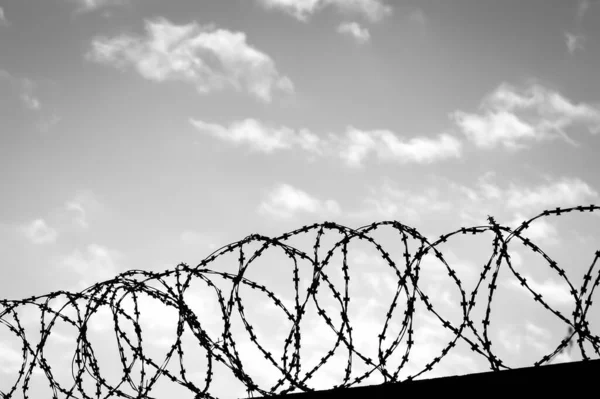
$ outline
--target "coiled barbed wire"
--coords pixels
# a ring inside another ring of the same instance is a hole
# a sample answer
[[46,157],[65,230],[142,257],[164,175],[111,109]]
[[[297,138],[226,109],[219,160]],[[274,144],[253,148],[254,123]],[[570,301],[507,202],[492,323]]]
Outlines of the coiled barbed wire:
[[[488,332],[492,302],[501,265],[505,265],[540,304],[568,326],[570,332],[553,351],[534,364],[538,366],[549,362],[575,341],[585,361],[600,355],[600,337],[591,332],[587,318],[595,289],[600,285],[600,250],[596,251],[594,259],[584,276],[582,285],[577,291],[560,266],[522,233],[537,219],[574,212],[592,212],[600,210],[600,206],[590,205],[547,210],[524,222],[514,230],[499,224],[490,216],[487,225],[459,229],[430,242],[415,229],[396,221],[384,221],[353,229],[331,222],[309,225],[274,238],[253,234],[240,241],[221,247],[193,268],[183,264],[161,273],[138,270],[131,270],[79,292],[56,291],[50,294],[18,300],[0,300],[0,323],[22,341],[23,362],[16,375],[16,381],[8,392],[0,392],[2,399],[13,398],[20,384],[23,395],[27,399],[31,376],[36,368],[45,374],[55,399],[60,392],[69,398],[146,398],[160,377],[166,378],[192,392],[196,398],[214,398],[210,391],[214,362],[219,362],[228,367],[251,394],[257,393],[265,396],[288,393],[294,390],[313,391],[308,383],[318,370],[330,360],[342,343],[348,351],[348,361],[343,382],[330,388],[345,388],[358,384],[375,372],[379,372],[387,383],[398,381],[400,370],[407,365],[414,342],[413,320],[418,300],[455,336],[435,358],[421,370],[404,380],[411,380],[431,370],[461,339],[469,345],[472,351],[486,358],[492,371],[510,368],[492,350]],[[348,312],[349,294],[348,244],[354,239],[365,240],[371,243],[397,276],[397,289],[379,338],[377,359],[370,358],[359,352],[353,344]],[[512,265],[508,249],[509,243],[515,239],[541,257],[568,284],[576,308],[571,315],[565,315],[549,306],[540,293],[536,292]],[[247,321],[239,292],[242,285],[266,294],[276,306],[282,309],[292,323],[280,362],[258,342],[252,326]],[[482,269],[479,280],[470,295],[466,292],[454,269],[450,267],[437,247],[458,234],[479,234],[489,232],[494,234],[492,255]],[[143,347],[138,300],[139,294],[145,294],[176,310],[179,316],[175,341],[161,363],[146,355]],[[460,291],[461,298],[462,324],[456,326],[440,315],[418,285],[422,258],[429,253],[434,254],[442,263]],[[294,261],[295,309],[291,310],[269,289],[245,277],[248,267],[270,247],[279,247]],[[101,307],[108,307],[112,312],[123,371],[120,383],[112,385],[102,376],[94,350],[88,338],[88,321]],[[262,353],[284,376],[271,388],[260,386],[245,372],[231,333],[231,318],[236,306],[250,339]],[[334,346],[310,371],[301,373],[301,321],[309,300],[313,301],[319,314],[337,336]],[[58,383],[44,354],[45,343],[58,320],[73,326],[78,332],[72,366],[73,384],[69,387]],[[184,294],[194,279],[199,279],[215,290],[225,327],[219,337],[210,337],[197,316],[185,302]],[[182,334],[187,327],[207,353],[207,371],[203,387],[189,379],[183,364]],[[403,249],[404,268],[398,267],[388,252],[368,234],[383,226],[393,227],[400,235]],[[17,313],[25,307],[34,307],[41,311],[40,342],[33,346]],[[315,297],[323,281],[340,305],[341,325],[336,326]],[[382,346],[401,292],[406,298],[406,309],[400,331],[388,348],[383,351]],[[342,270],[345,282],[343,293],[334,286],[325,270],[337,248],[343,253]],[[477,294],[484,289],[482,282],[491,276],[482,331],[478,330],[471,316]],[[207,267],[220,256],[239,251],[239,270],[237,274],[214,270]],[[317,231],[313,257],[284,242],[290,238],[311,231]],[[298,258],[309,261],[313,267],[313,279],[302,300],[300,295]],[[323,234],[327,230],[339,232],[343,237],[327,252],[325,259],[319,259],[318,254]],[[386,362],[404,339],[407,345],[399,367],[389,371]],[[371,367],[364,374],[350,380],[354,355]],[[214,283],[216,277],[233,283],[228,299]],[[134,325],[136,340],[130,339],[121,326],[119,317],[123,317]],[[85,373],[95,381],[95,395],[87,392],[82,381]],[[180,366],[179,376],[165,368],[174,357],[178,357]],[[141,377],[136,386],[131,376],[133,367],[138,361],[141,365]],[[133,316],[124,309],[123,302],[128,295],[134,301]],[[420,242],[420,247],[411,255],[407,242],[409,238]],[[250,256],[243,251],[252,243],[260,243],[261,247]],[[57,299],[66,300],[65,304],[58,310],[51,308],[50,302]],[[136,391],[136,397],[123,391],[125,384]],[[171,287],[165,280],[170,277],[176,278],[175,287]],[[130,348],[132,359],[127,359],[125,347]],[[146,369],[156,370],[151,378]],[[466,337],[467,330],[474,338]]]

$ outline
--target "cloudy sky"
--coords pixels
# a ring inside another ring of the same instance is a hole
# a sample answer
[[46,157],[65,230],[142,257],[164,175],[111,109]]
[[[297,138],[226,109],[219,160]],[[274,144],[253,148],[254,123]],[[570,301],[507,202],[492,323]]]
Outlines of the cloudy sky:
[[[486,224],[487,214],[512,228],[546,209],[598,203],[600,185],[597,156],[600,124],[600,2],[551,0],[451,0],[203,0],[0,0],[0,297],[14,299],[61,290],[76,291],[130,269],[162,271],[183,262],[194,266],[217,248],[255,233],[273,237],[314,222],[332,221],[354,228],[378,221],[397,220],[433,239],[459,228]],[[532,364],[557,347],[567,326],[536,303],[507,270],[494,309],[499,320],[490,339],[510,365]],[[591,214],[540,219],[527,231],[528,236],[565,269],[574,286],[579,287],[598,249],[599,219]],[[389,306],[379,295],[396,292],[383,273],[390,271],[372,249],[358,247],[351,255],[363,286],[355,292],[356,301],[365,301],[357,323],[367,326],[372,350]],[[566,283],[537,257],[522,248],[514,250],[514,262],[551,304],[569,314],[574,302]],[[479,275],[491,249],[489,237],[450,243],[445,254],[466,281]],[[457,349],[438,374],[486,371],[486,363],[468,350]],[[436,334],[430,316],[422,316],[421,348],[414,363],[432,359],[448,341]],[[455,286],[433,273],[422,282],[449,309],[458,297]],[[256,279],[272,276],[271,285],[292,277],[289,265],[265,261]],[[21,361],[9,344],[0,342],[0,374],[10,374]],[[344,365],[322,377],[322,388],[340,381]],[[259,313],[270,311],[264,298],[254,300]],[[240,394],[223,382],[219,396]],[[561,361],[581,358],[575,351]],[[390,234],[380,238],[395,246]],[[0,391],[10,388],[2,377]],[[36,383],[48,386],[41,374]]]

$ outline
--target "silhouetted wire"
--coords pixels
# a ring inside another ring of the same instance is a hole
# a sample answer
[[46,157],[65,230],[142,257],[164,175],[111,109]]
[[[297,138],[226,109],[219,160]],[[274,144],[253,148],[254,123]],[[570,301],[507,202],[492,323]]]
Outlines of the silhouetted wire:
[[[532,222],[542,217],[562,215],[573,211],[592,212],[600,210],[597,205],[550,209],[524,222],[514,230],[499,224],[489,215],[487,225],[463,228],[441,236],[432,244],[415,229],[394,221],[384,221],[353,229],[331,222],[309,225],[274,238],[253,234],[244,239],[217,249],[196,267],[179,264],[176,268],[159,273],[140,270],[129,270],[109,280],[95,284],[77,293],[61,291],[19,300],[0,300],[0,323],[22,341],[23,362],[16,374],[16,381],[8,392],[0,392],[2,399],[14,398],[20,384],[23,397],[27,398],[31,377],[36,368],[44,372],[55,399],[61,393],[70,398],[147,398],[160,377],[167,378],[194,393],[196,398],[215,398],[210,392],[214,363],[218,361],[230,369],[251,395],[255,393],[265,396],[288,393],[295,390],[313,391],[308,382],[342,344],[348,351],[348,361],[343,382],[330,388],[341,388],[355,386],[375,372],[382,374],[385,383],[398,381],[400,372],[409,362],[414,343],[413,319],[419,299],[454,337],[435,358],[421,370],[404,379],[411,380],[432,370],[462,338],[473,351],[488,360],[491,370],[508,369],[503,360],[493,353],[488,330],[490,323],[492,301],[501,265],[505,265],[540,304],[568,326],[569,332],[556,348],[536,362],[535,366],[548,363],[576,341],[583,359],[589,361],[590,355],[584,346],[585,341],[600,357],[600,338],[590,331],[587,319],[594,291],[600,284],[600,270],[594,270],[600,256],[598,250],[579,290],[575,289],[562,268],[529,239],[522,235]],[[388,312],[378,343],[378,359],[372,359],[359,352],[354,345],[348,313],[349,293],[348,244],[354,239],[365,240],[373,244],[398,277],[396,293]],[[568,284],[575,303],[575,311],[570,315],[564,315],[549,306],[543,299],[513,267],[508,250],[510,241],[516,239],[535,253],[540,254],[552,269]],[[282,309],[292,323],[280,362],[258,342],[252,327],[246,319],[239,291],[241,284],[266,294],[276,306]],[[468,295],[455,271],[447,264],[437,246],[458,234],[477,234],[491,231],[494,235],[492,255],[484,266],[474,290]],[[144,354],[138,297],[142,294],[147,295],[176,310],[179,315],[175,341],[160,364]],[[444,265],[460,291],[463,322],[458,327],[441,317],[418,285],[421,259],[432,252]],[[290,311],[276,295],[266,287],[246,278],[244,274],[251,263],[262,255],[270,247],[280,247],[294,262],[295,309]],[[92,345],[87,336],[89,319],[102,307],[108,307],[112,313],[120,360],[123,368],[121,381],[113,386],[103,377]],[[314,368],[301,374],[301,321],[310,298],[316,306],[318,313],[337,336],[335,344]],[[283,375],[273,387],[259,386],[245,371],[230,330],[235,304],[250,339],[263,354]],[[79,331],[71,369],[73,384],[67,388],[57,382],[44,355],[45,344],[57,320],[67,323]],[[214,290],[221,310],[224,327],[221,335],[213,340],[202,327],[202,322],[186,303],[184,296],[193,280],[201,280]],[[207,370],[203,386],[189,379],[183,363],[184,355],[182,336],[186,327],[206,351]],[[385,250],[368,234],[383,226],[390,226],[400,233],[405,261],[404,270],[400,269]],[[41,312],[40,342],[32,345],[17,314],[27,307],[37,307]],[[316,296],[321,282],[326,284],[340,305],[341,325],[336,328],[326,311],[320,306]],[[382,346],[399,297],[402,291],[406,297],[406,309],[400,332],[385,351]],[[491,277],[482,332],[470,317],[476,297],[491,272]],[[339,247],[343,255],[344,292],[338,291],[324,270]],[[218,257],[239,250],[239,272],[234,274],[207,268]],[[313,257],[283,242],[295,236],[317,230]],[[302,301],[300,297],[298,257],[308,261],[313,265],[313,278]],[[336,231],[344,237],[328,251],[325,259],[319,260],[320,240],[326,230]],[[392,371],[386,367],[387,360],[405,338],[406,348],[400,365]],[[354,355],[371,367],[368,371],[350,380]],[[233,283],[228,299],[214,283],[219,278]],[[253,243],[263,243],[248,260],[243,248]],[[124,331],[121,316],[132,324],[135,333],[135,340]],[[95,393],[89,393],[84,386],[84,375],[95,380]],[[174,374],[165,368],[174,357],[178,359],[179,375]],[[422,243],[412,257],[408,246],[408,237]],[[122,307],[126,297],[133,300],[133,315]],[[52,309],[50,302],[57,299],[67,300],[59,309]],[[140,362],[140,378],[134,382],[132,370]],[[138,393],[134,396],[123,391],[124,385]],[[170,286],[165,279],[176,278],[175,287]],[[464,334],[467,330],[473,333],[474,340]]]

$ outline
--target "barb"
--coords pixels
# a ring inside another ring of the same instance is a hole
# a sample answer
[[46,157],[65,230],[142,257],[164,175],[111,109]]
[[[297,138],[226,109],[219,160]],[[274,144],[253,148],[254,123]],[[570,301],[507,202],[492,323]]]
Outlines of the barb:
[[[587,319],[595,290],[600,284],[600,250],[596,253],[579,289],[574,288],[563,269],[537,246],[522,234],[536,219],[576,212],[592,212],[600,210],[599,206],[589,205],[545,211],[512,230],[488,216],[488,225],[459,229],[430,242],[415,229],[395,221],[385,221],[354,229],[330,222],[306,226],[275,238],[255,234],[217,250],[194,268],[181,263],[176,268],[160,273],[132,270],[76,293],[61,291],[21,300],[0,300],[0,328],[6,328],[21,341],[23,359],[20,368],[14,372],[16,382],[7,392],[0,391],[0,398],[14,398],[19,390],[27,398],[33,373],[40,372],[45,375],[56,399],[60,393],[69,398],[147,398],[159,379],[166,379],[187,389],[198,398],[214,398],[210,391],[215,361],[224,365],[247,387],[249,395],[285,394],[294,390],[312,391],[309,382],[342,345],[349,351],[343,382],[331,388],[348,387],[358,384],[374,373],[380,373],[386,382],[398,381],[400,372],[409,362],[414,343],[413,319],[419,302],[454,336],[441,353],[421,370],[406,379],[412,379],[431,371],[461,339],[477,354],[486,359],[493,371],[509,368],[492,350],[488,331],[491,317],[491,308],[501,266],[506,267],[543,307],[568,326],[569,333],[554,350],[535,363],[536,366],[549,363],[561,352],[576,345],[585,361],[600,354],[600,337],[592,333]],[[374,360],[359,352],[353,344],[352,329],[348,316],[349,302],[348,284],[350,277],[347,259],[348,245],[353,240],[364,240],[372,244],[397,276],[397,289],[378,341],[378,356]],[[514,239],[538,255],[570,286],[576,310],[569,316],[554,310],[512,265],[508,249]],[[246,317],[239,291],[241,286],[260,291],[285,313],[292,324],[281,361],[261,345]],[[458,234],[480,234],[493,233],[493,251],[472,293],[466,292],[455,270],[450,267],[437,247]],[[461,294],[462,323],[453,325],[435,310],[432,303],[419,287],[421,261],[428,254],[433,254],[442,262]],[[179,315],[174,343],[160,362],[147,355],[143,343],[138,302],[142,294],[157,300],[165,307],[174,309]],[[248,267],[270,248],[281,248],[294,263],[295,306],[291,311],[271,290],[245,277]],[[121,381],[111,385],[101,373],[97,355],[88,337],[89,319],[101,309],[109,308],[113,316],[119,355],[123,369]],[[309,300],[316,305],[319,315],[337,336],[334,347],[310,370],[302,372],[301,349],[301,322]],[[272,387],[259,386],[245,371],[231,332],[232,314],[237,310],[251,340],[269,362],[281,372],[282,378]],[[75,328],[78,333],[72,365],[73,383],[68,386],[58,383],[43,351],[53,328],[59,321]],[[186,302],[185,295],[193,281],[203,280],[214,292],[221,310],[224,327],[220,335],[213,338],[202,326],[202,322]],[[184,352],[182,338],[184,331],[189,331],[206,351],[207,372],[203,384],[189,378],[184,367]],[[384,226],[397,230],[402,242],[404,264],[401,268],[370,234]],[[33,307],[41,312],[39,344],[33,344],[19,316],[19,311]],[[337,327],[316,298],[323,282],[340,305],[341,324]],[[387,349],[382,349],[401,294],[406,298],[406,307],[399,332]],[[239,252],[239,270],[237,274],[207,268],[223,254]],[[485,290],[483,282],[490,277],[483,328],[478,329],[472,315],[478,293]],[[313,257],[285,243],[290,238],[309,232],[316,232]],[[342,252],[343,291],[335,287],[326,271],[332,268],[332,258],[336,249]],[[313,279],[305,293],[299,289],[299,258],[313,265]],[[344,236],[327,253],[324,259],[318,259],[325,231],[334,231]],[[403,341],[407,346],[399,366],[391,370],[386,362]],[[350,379],[354,357],[361,360],[371,368],[356,378]],[[215,284],[216,280],[229,280],[233,285],[227,296]],[[421,244],[412,255],[407,243],[410,238]],[[179,375],[167,369],[168,362],[179,362]],[[261,245],[250,257],[245,251],[252,243]],[[127,311],[124,304],[127,297],[134,302],[133,312]],[[133,371],[135,365],[141,369],[139,381],[134,381]],[[91,377],[95,386],[92,393],[83,378]],[[124,330],[126,323],[134,327],[134,338]],[[134,397],[124,391],[127,386],[137,393]],[[61,301],[63,305],[57,310],[52,304]],[[174,286],[168,282],[169,277],[177,280]]]

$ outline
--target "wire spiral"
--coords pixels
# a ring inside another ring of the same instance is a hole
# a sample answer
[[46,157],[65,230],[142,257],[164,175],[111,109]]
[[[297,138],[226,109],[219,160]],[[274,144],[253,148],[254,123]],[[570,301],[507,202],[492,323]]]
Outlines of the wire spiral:
[[[182,263],[173,269],[160,273],[138,270],[131,270],[79,292],[60,291],[21,300],[0,300],[0,329],[5,327],[22,342],[22,365],[14,374],[16,381],[8,391],[0,393],[2,399],[14,398],[19,390],[27,399],[33,372],[42,370],[56,399],[61,394],[68,398],[147,398],[159,378],[168,379],[190,391],[197,398],[214,398],[211,390],[214,362],[225,364],[246,387],[249,393],[262,395],[285,394],[294,390],[313,391],[309,382],[343,344],[348,352],[348,361],[343,382],[331,388],[349,387],[358,384],[374,373],[380,373],[386,382],[398,382],[400,370],[408,364],[414,343],[413,318],[419,301],[454,337],[435,358],[421,370],[406,379],[413,379],[429,371],[444,358],[460,339],[467,343],[473,352],[486,359],[492,371],[510,368],[492,351],[489,331],[491,309],[501,264],[506,266],[537,302],[568,326],[569,333],[554,350],[534,365],[547,363],[575,341],[584,361],[600,355],[600,337],[592,332],[588,321],[594,292],[600,284],[600,250],[595,252],[594,260],[585,274],[580,288],[576,289],[560,266],[522,233],[537,219],[574,212],[592,212],[600,210],[599,206],[590,205],[544,211],[513,230],[488,217],[488,225],[459,229],[430,242],[415,229],[394,221],[384,221],[353,229],[331,222],[309,225],[274,238],[255,234],[221,248],[192,268]],[[352,329],[348,316],[349,294],[348,244],[355,239],[370,242],[396,274],[397,289],[379,338],[377,358],[370,358],[359,352],[353,344]],[[512,265],[508,249],[514,239],[542,257],[549,267],[568,284],[576,308],[570,316],[551,308],[544,299]],[[243,286],[262,292],[286,314],[292,325],[285,343],[283,358],[278,359],[260,344],[252,327],[247,320],[239,290]],[[465,290],[454,269],[450,267],[437,247],[459,233],[475,235],[486,232],[493,233],[493,253],[481,271],[479,280],[472,293]],[[165,358],[158,362],[144,352],[138,300],[141,293],[178,312],[176,337]],[[419,286],[422,258],[431,253],[442,262],[461,295],[462,322],[457,326],[441,316]],[[295,307],[290,309],[268,288],[245,277],[249,266],[269,249],[275,247],[282,249],[294,263]],[[101,308],[107,307],[112,313],[123,373],[119,384],[110,384],[102,375],[96,353],[88,337],[88,321]],[[316,306],[319,315],[337,336],[334,347],[311,370],[303,371],[301,357],[301,323],[309,300]],[[274,386],[268,387],[256,383],[245,370],[231,332],[232,316],[237,311],[251,340],[270,363],[280,371],[282,376]],[[72,367],[73,384],[69,386],[58,383],[44,352],[46,342],[58,320],[74,327],[78,333]],[[194,280],[201,280],[213,289],[221,310],[224,328],[220,335],[211,337],[183,296]],[[206,351],[207,372],[203,383],[190,379],[183,365],[184,349],[181,338],[184,330],[189,331]],[[392,227],[399,235],[404,254],[403,265],[399,266],[385,249],[369,235],[382,226]],[[41,311],[39,344],[32,344],[17,312],[26,307],[34,307]],[[340,305],[341,324],[337,326],[316,298],[317,293],[325,284]],[[326,272],[336,249],[343,253],[342,270],[345,282],[344,288],[337,289]],[[406,310],[402,316],[400,332],[386,349],[384,341],[401,296],[406,299]],[[239,272],[233,273],[208,269],[209,265],[222,255],[237,252],[239,256]],[[313,256],[285,243],[291,238],[307,232],[316,232]],[[487,289],[487,301],[482,330],[478,329],[471,315],[477,294]],[[313,279],[305,293],[299,289],[299,258],[313,265]],[[325,231],[334,231],[344,236],[327,253],[325,258],[319,259],[318,253]],[[403,341],[407,345],[399,367],[388,368],[387,361]],[[350,379],[353,358],[359,358],[370,368],[357,378]],[[214,283],[217,278],[232,282],[231,292],[223,293]],[[93,394],[83,383],[84,375],[96,381]],[[167,363],[176,361],[180,363],[179,374],[166,369]],[[135,337],[129,336],[125,331],[123,318],[134,327]],[[412,254],[407,244],[409,238],[421,244]],[[135,303],[133,312],[127,311],[123,303],[127,297]],[[137,364],[141,367],[140,380],[134,381],[132,369]],[[250,244],[259,244],[260,248],[250,255],[245,252]],[[51,306],[51,302],[61,299],[65,303],[59,310]],[[125,392],[124,386],[132,387],[136,395]],[[167,283],[167,278],[175,278],[174,286]],[[483,283],[486,278],[492,280],[486,288]]]

